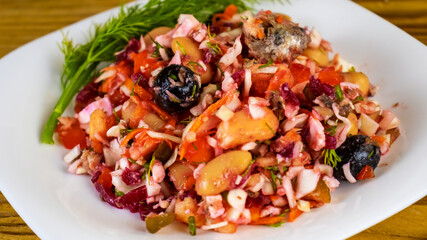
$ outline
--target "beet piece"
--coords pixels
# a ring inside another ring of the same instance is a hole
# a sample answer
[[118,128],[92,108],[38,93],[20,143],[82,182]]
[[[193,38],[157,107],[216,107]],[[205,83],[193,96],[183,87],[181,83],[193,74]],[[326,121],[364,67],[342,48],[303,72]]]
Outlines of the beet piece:
[[346,141],[338,148],[336,150],[337,155],[341,158],[341,162],[338,162],[337,166],[338,170],[334,170],[334,177],[340,180],[346,180],[343,170],[342,166],[350,161],[350,171],[352,175],[356,178],[362,169],[368,164],[374,170],[377,166],[380,160],[381,154],[380,149],[377,143],[373,140],[367,136],[363,135],[352,135],[354,136],[347,137]]
[[280,86],[280,94],[284,100],[286,104],[290,104],[294,106],[299,106],[300,104],[300,103],[296,96],[292,91],[289,86],[288,83],[285,83]]
[[128,44],[123,51],[116,55],[116,63],[118,63],[122,61],[129,61],[130,59],[129,55],[133,52],[136,53],[137,53],[141,46],[139,41],[134,38],[132,38],[129,42]]
[[120,198],[120,202],[124,207],[125,208],[129,209],[130,211],[134,213],[139,211],[141,202],[145,201],[147,197],[147,190],[145,185],[128,192]]
[[113,192],[112,193],[111,189],[107,189],[101,184],[97,182],[95,182],[94,185],[96,189],[100,194],[100,197],[106,202],[110,205],[117,208],[122,209],[123,207],[118,203],[117,198]]
[[140,184],[142,182],[141,177],[141,173],[133,171],[126,167],[123,171],[122,175],[122,179],[127,185],[132,186]]
[[328,135],[330,134],[325,134],[325,149],[335,149],[336,147],[337,141],[335,137]]

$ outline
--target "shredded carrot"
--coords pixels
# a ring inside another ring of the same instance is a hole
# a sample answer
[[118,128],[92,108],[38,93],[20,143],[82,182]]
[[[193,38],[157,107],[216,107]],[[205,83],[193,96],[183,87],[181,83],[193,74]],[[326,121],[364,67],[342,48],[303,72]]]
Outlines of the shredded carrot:
[[261,205],[253,205],[255,206],[251,206],[249,209],[251,213],[251,222],[258,221],[260,218],[260,212],[263,206]]
[[292,208],[294,209],[290,209],[289,216],[289,222],[292,222],[300,216],[303,212],[304,211],[302,211],[297,208]]
[[[200,128],[207,118],[223,105],[233,98],[234,94],[234,91],[228,91],[225,96],[220,99],[216,102],[209,106],[202,114],[197,117],[194,123],[190,128],[188,132],[192,132],[196,133],[199,128]],[[182,146],[180,150],[180,159],[181,161],[184,157],[184,156],[187,151],[190,144],[186,139],[184,136],[184,142],[183,140]]]
[[151,107],[152,109],[153,107],[153,110],[163,118],[166,120],[169,120],[173,118],[170,114],[167,113],[163,110],[155,103],[150,101],[151,102],[148,102]]
[[379,143],[377,144],[381,144],[387,139],[385,137],[381,136],[372,136],[371,138],[377,142]]
[[139,128],[137,129],[136,129],[127,134],[125,138],[123,140],[120,145],[121,147],[125,147],[129,141],[133,138],[138,134],[142,132],[144,132],[147,130],[144,128]]
[[285,217],[279,216],[274,216],[270,217],[267,217],[261,218],[255,221],[251,221],[250,225],[270,225],[275,224],[277,223],[285,220]]
[[280,24],[281,23],[283,22],[283,18],[280,14],[275,20],[276,22]]
[[262,23],[263,23],[263,20],[259,18],[256,18],[255,21],[255,23],[259,23],[257,24]]

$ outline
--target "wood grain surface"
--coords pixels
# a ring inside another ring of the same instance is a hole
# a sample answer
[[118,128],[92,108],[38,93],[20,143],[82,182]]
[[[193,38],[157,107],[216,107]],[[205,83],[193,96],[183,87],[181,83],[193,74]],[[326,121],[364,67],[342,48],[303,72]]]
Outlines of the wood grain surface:
[[[92,15],[114,7],[129,1],[117,0],[40,0],[36,1],[28,0],[0,0],[0,58],[20,46],[30,41],[75,22]],[[351,240],[370,239],[412,240],[417,239],[427,239],[427,197],[424,198],[402,211],[370,228],[350,238]],[[394,24],[425,44],[427,44],[427,0],[355,0],[355,2],[379,15]],[[28,240],[38,238],[19,216],[0,192],[0,240],[7,239]]]

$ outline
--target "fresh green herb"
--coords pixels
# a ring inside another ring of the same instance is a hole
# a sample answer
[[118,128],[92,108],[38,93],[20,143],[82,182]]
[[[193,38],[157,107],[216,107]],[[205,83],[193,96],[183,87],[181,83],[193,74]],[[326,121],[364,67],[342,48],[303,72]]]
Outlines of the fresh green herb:
[[356,72],[356,70],[354,66],[353,66],[347,71],[350,72]]
[[223,70],[221,69],[218,63],[219,62],[215,62],[215,64],[220,71],[221,72],[221,76],[225,75],[224,74]]
[[265,124],[274,135],[275,135],[275,133],[273,129],[271,127],[266,121]]
[[189,61],[188,64],[195,70],[197,70],[196,67],[197,66],[203,69],[203,66],[198,63],[194,61]]
[[128,7],[122,7],[118,15],[111,18],[102,25],[95,25],[94,30],[87,42],[83,44],[74,44],[65,34],[61,45],[61,49],[65,56],[64,69],[61,78],[61,82],[63,91],[58,101],[45,125],[41,138],[41,143],[54,144],[53,135],[59,118],[63,113],[75,95],[96,76],[98,75],[98,67],[100,63],[107,62],[112,62],[116,59],[114,53],[120,51],[124,48],[131,38],[145,34],[156,27],[165,26],[172,27],[176,25],[176,21],[181,13],[193,14],[200,22],[207,22],[213,14],[223,11],[227,6],[233,3],[238,7],[239,11],[243,11],[249,9],[248,5],[257,2],[256,0],[207,0],[203,1],[195,0],[170,0],[166,1],[160,0],[150,0],[144,5],[136,5]]
[[163,46],[152,38],[150,34],[150,37],[152,41],[155,45],[155,50],[152,54],[151,57],[155,58],[159,58],[160,56],[160,49],[165,47],[163,47]]
[[363,97],[359,95],[359,96],[355,98],[352,102],[353,104],[359,102],[359,101],[363,101],[364,100]]
[[156,160],[154,155],[153,155],[149,164],[147,172],[147,176],[150,177],[152,167],[153,167],[155,160]]
[[274,227],[280,227],[284,222],[283,221],[279,221],[279,222],[272,224],[271,224],[267,226]]
[[336,132],[337,126],[333,126],[324,130],[326,131],[324,132],[327,132],[330,136],[334,136]]
[[369,158],[371,158],[374,153],[374,151],[371,151],[368,157]]
[[335,97],[338,102],[340,102],[344,99],[344,95],[342,90],[339,84],[338,84],[334,86],[335,92]]
[[178,77],[174,74],[170,74],[169,77],[174,80],[177,81],[178,81]]
[[138,79],[136,83],[133,83],[132,89],[130,95],[131,96],[135,95],[134,94],[134,91],[135,85],[138,85],[142,77],[142,74]]
[[272,171],[276,171],[277,173],[278,169],[276,166],[267,166],[269,167],[265,167],[264,169]]
[[115,195],[118,197],[120,197],[124,195],[124,193],[120,191],[118,191],[115,187],[114,192],[115,190]]
[[192,91],[192,96],[191,96],[193,99],[196,93],[196,89],[198,87],[195,85],[194,84]]
[[115,117],[115,120],[117,124],[120,123],[120,119],[117,114],[117,113],[113,107],[113,113]]
[[213,39],[211,38],[216,37],[216,34],[212,34],[210,30],[210,25],[208,25],[207,29],[208,39]]
[[133,131],[133,129],[120,129],[120,133],[123,137],[124,136]]
[[336,149],[326,149],[322,151],[322,154],[324,154],[324,163],[329,165],[333,167],[335,169],[337,169],[337,163],[342,161],[341,160],[341,159],[337,154],[335,150]]
[[245,177],[249,172],[249,171],[254,163],[255,163],[255,159],[252,159],[249,165],[245,171],[242,175],[242,177]]
[[284,167],[283,168],[283,173],[286,173],[288,171],[288,167],[286,166]]
[[272,169],[271,171],[270,169],[270,173],[272,180],[271,182],[274,190],[276,193],[277,189],[276,180],[279,180],[281,182],[282,179],[278,177],[277,176]]
[[273,62],[273,60],[271,59],[265,64],[258,67],[260,68],[264,68],[270,66]]
[[128,161],[133,164],[139,165],[140,166],[144,166],[140,164],[136,161],[130,158],[128,158]]
[[188,221],[189,231],[190,235],[195,236],[196,234],[196,229],[195,218],[194,216],[190,216],[188,217]]
[[179,42],[180,41],[176,41],[176,42],[178,45],[183,55],[186,55],[186,51],[185,50]]
[[194,142],[191,143],[193,147],[197,152],[198,150],[195,144],[194,143]]
[[179,99],[177,99],[175,95],[171,94],[169,96],[171,101],[172,100],[173,102],[180,103],[181,103]]
[[189,116],[188,119],[182,120],[178,123],[182,124],[189,124],[192,120],[191,116]]
[[217,53],[221,55],[223,55],[223,53],[221,49],[218,44],[219,43],[211,42],[210,41],[206,43],[209,48],[210,48]]

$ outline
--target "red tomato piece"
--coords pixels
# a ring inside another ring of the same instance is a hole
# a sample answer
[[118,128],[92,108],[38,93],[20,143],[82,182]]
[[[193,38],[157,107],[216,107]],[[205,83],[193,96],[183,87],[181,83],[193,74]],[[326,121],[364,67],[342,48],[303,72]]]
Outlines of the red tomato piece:
[[188,148],[187,153],[186,151],[185,157],[188,162],[194,163],[198,163],[207,162],[213,159],[215,155],[214,153],[214,149],[209,145],[208,144],[206,136],[198,136],[195,142],[191,143],[191,144]]
[[78,120],[74,118],[68,117],[62,117],[57,126],[55,130],[58,134],[60,142],[64,145],[65,148],[70,149],[74,148],[76,145],[80,144],[80,148],[83,149],[87,147],[86,139],[86,135],[85,133],[80,127]]
[[296,83],[297,84],[309,80],[311,75],[310,70],[309,68],[301,64],[297,64],[295,63],[290,66],[290,70],[293,77]]
[[319,71],[318,79],[323,83],[330,84],[328,85],[334,86],[339,84],[343,81],[341,76],[339,72],[335,71],[333,67],[329,67],[324,69],[320,72]]
[[375,176],[374,171],[372,167],[368,165],[366,165],[359,173],[356,178],[358,179],[356,180],[366,180],[364,179],[374,178]]

